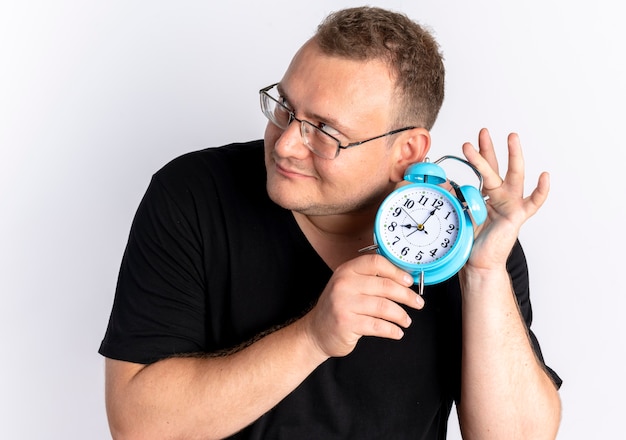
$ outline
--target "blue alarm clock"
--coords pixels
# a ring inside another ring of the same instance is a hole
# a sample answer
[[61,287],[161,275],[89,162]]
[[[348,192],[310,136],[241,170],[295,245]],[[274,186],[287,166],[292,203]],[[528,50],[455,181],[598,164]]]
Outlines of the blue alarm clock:
[[[410,165],[405,172],[404,178],[408,183],[389,194],[380,206],[375,219],[374,230],[374,249],[394,264],[412,275],[416,284],[420,284],[420,294],[423,290],[423,286],[439,283],[448,279],[458,272],[469,258],[474,239],[474,225],[481,225],[488,215],[485,200],[481,195],[482,177],[475,167],[463,159],[453,156],[445,156],[433,163],[428,160]],[[447,179],[445,172],[439,163],[447,159],[458,160],[470,167],[479,178],[479,189],[470,185],[460,186]],[[450,190],[441,185],[449,183]]]

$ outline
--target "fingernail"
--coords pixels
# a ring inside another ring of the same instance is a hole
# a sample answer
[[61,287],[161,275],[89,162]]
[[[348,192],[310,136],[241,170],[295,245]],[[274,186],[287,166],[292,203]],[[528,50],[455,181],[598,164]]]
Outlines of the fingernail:
[[411,286],[414,284],[414,280],[412,276],[408,274],[405,274],[403,278],[404,281],[407,286]]
[[416,295],[416,301],[418,305],[420,308],[424,306],[425,302],[422,296],[418,295]]

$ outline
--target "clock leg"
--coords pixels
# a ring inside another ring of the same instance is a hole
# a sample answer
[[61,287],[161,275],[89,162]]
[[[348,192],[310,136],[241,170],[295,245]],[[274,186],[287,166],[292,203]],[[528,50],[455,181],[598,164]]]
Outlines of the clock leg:
[[424,273],[423,270],[420,274],[418,290],[420,296],[423,296],[424,288]]

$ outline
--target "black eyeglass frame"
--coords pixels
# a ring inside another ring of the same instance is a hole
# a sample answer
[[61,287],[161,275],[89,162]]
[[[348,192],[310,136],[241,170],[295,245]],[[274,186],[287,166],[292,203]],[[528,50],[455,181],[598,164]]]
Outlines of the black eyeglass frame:
[[[341,141],[309,121],[304,120],[297,118],[294,112],[269,94],[268,91],[277,86],[280,83],[276,83],[259,90],[259,94],[261,95],[261,107],[263,114],[267,117],[269,121],[276,125],[280,128],[284,130],[295,120],[301,124],[301,134],[304,140],[306,140],[304,136],[303,129],[304,124],[308,125],[334,140],[337,144],[337,148],[334,157],[328,157],[321,155],[321,153],[315,150],[306,141],[305,145],[314,153],[320,157],[331,160],[336,158],[339,154],[340,150],[355,147],[374,140],[395,134],[419,127],[414,126],[409,126],[398,129],[392,130],[388,132],[362,141],[354,142],[345,145],[341,145]],[[265,111],[266,107],[263,103],[263,96],[265,96],[273,101],[286,111],[289,115],[289,119],[285,127],[280,127],[272,117]]]

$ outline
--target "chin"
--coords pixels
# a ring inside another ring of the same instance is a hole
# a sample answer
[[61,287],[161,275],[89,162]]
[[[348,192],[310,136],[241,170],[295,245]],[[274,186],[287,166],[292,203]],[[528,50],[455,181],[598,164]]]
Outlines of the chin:
[[321,207],[317,204],[313,203],[297,191],[291,189],[279,188],[275,185],[267,184],[267,192],[270,199],[279,206],[287,210],[307,215],[322,215],[326,214],[328,210]]
[[300,192],[294,189],[285,187],[288,185],[282,185],[279,183],[275,182],[269,177],[266,186],[267,193],[269,197],[273,202],[282,207],[289,210],[297,210],[303,203],[302,196]]

